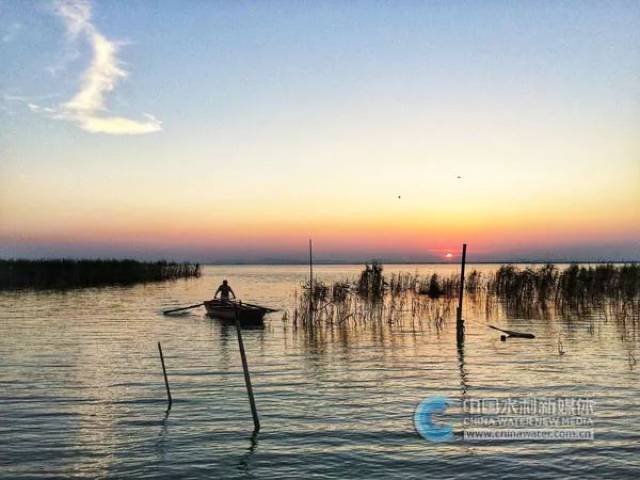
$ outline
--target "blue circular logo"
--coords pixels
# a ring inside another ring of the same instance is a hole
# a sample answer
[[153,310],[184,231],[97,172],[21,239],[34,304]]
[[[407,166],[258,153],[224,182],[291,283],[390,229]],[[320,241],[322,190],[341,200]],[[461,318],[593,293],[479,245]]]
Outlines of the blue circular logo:
[[414,422],[416,430],[425,440],[433,442],[448,442],[454,440],[453,428],[451,425],[434,423],[433,415],[438,414],[444,414],[447,408],[450,404],[449,400],[445,397],[441,396],[435,396],[424,399],[417,407],[414,416]]

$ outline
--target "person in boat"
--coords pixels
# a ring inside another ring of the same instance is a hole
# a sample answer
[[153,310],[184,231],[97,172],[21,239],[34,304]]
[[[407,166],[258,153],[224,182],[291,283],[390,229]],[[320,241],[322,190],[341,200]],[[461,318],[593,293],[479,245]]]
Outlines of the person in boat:
[[236,299],[235,293],[229,285],[227,280],[225,279],[215,292],[214,299],[218,298],[218,294],[220,294],[220,299],[224,301],[230,301],[230,295],[232,295],[234,300]]

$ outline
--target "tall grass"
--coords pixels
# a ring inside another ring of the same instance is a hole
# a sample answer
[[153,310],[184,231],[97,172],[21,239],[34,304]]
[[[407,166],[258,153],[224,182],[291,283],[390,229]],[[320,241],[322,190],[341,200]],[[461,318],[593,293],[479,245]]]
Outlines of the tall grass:
[[[491,318],[500,304],[509,316],[522,316],[547,320],[560,311],[569,316],[582,316],[588,309],[606,307],[605,315],[613,314],[617,319],[631,318],[635,324],[640,306],[640,264],[621,265],[571,266],[561,270],[557,266],[549,264],[539,267],[520,268],[513,265],[503,265],[489,275],[473,270],[465,276],[465,288],[468,307],[475,311],[483,308],[487,319]],[[352,325],[400,325],[409,321],[412,329],[424,322],[439,329],[451,313],[460,289],[459,275],[440,276],[434,273],[426,276],[408,273],[393,274],[387,281],[383,274],[383,265],[375,264],[366,266],[355,280],[328,285],[316,280],[313,293],[307,284],[298,298],[293,315],[294,325],[314,329],[348,323]]]
[[387,285],[383,276],[383,266],[375,261],[371,265],[366,264],[364,269],[361,273],[357,282],[357,290],[359,294],[374,297],[379,297],[383,294],[384,290]]
[[60,260],[0,260],[0,288],[6,289],[25,288],[65,288],[98,286],[116,284],[132,284],[142,282],[150,282],[200,276],[200,264],[161,261],[155,262],[142,262],[134,260],[74,260],[62,259]]
[[627,301],[637,299],[640,294],[640,265],[636,264],[619,265],[605,264],[593,266],[572,265],[561,271],[555,266],[549,264],[539,268],[519,269],[512,265],[501,266],[487,284],[488,291],[509,302],[528,303],[552,301],[573,304],[603,301],[607,299]]

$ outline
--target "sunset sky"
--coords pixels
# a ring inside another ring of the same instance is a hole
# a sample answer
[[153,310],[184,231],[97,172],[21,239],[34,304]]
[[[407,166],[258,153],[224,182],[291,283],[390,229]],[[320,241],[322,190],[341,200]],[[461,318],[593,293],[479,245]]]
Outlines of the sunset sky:
[[471,260],[556,259],[640,259],[640,2],[492,2],[357,2],[128,2],[124,1],[66,2],[0,0],[0,257],[110,257],[169,258],[219,262],[304,258],[308,238],[312,238],[319,259],[360,260],[373,257],[403,260],[442,260],[468,242]]

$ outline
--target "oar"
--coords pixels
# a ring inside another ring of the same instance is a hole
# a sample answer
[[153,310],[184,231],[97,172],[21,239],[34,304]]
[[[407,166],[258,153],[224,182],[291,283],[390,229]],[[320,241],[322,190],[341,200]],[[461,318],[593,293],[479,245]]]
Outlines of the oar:
[[204,305],[204,303],[199,303],[199,304],[183,307],[167,310],[162,313],[165,314],[165,315],[179,311],[191,309],[199,307]]
[[279,311],[277,309],[273,309],[269,307],[260,306],[260,305],[251,304],[244,302],[242,302],[243,305],[247,305],[252,307],[259,308],[263,310],[268,313],[271,313]]
[[523,333],[514,331],[504,330],[496,327],[492,325],[488,325],[489,328],[503,332],[512,337],[525,338],[534,339],[535,335],[528,333]]
[[236,303],[244,305],[261,309],[268,313],[269,313],[277,312],[279,310],[266,307],[249,303],[235,299],[234,301],[228,300],[230,303]]

